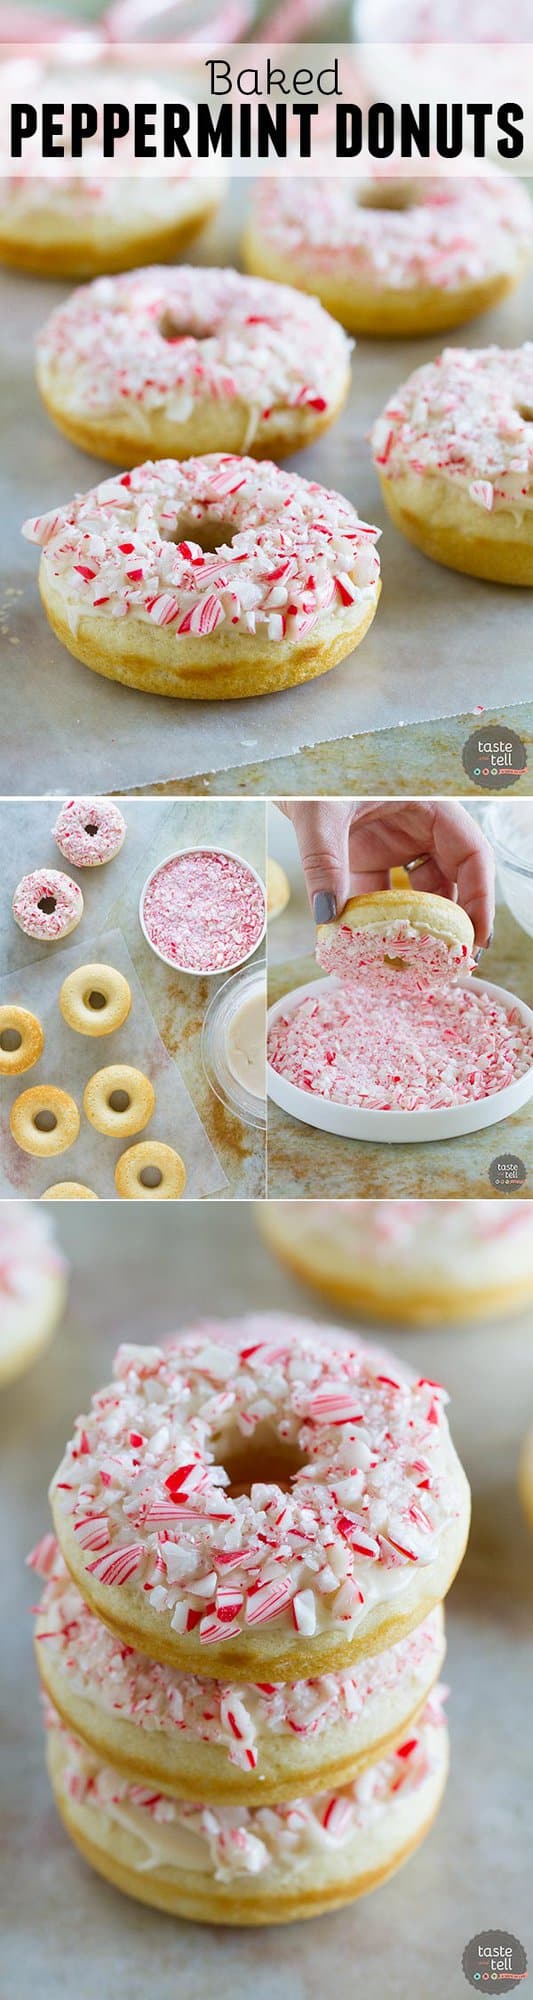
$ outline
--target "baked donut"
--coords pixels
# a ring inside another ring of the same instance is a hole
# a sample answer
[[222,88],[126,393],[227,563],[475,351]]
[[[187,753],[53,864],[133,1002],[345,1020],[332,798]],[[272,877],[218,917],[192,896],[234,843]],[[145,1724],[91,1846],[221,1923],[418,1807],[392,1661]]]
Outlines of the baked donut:
[[76,1032],[91,1037],[107,1036],[123,1025],[131,1010],[131,991],[127,980],[119,971],[106,965],[95,963],[77,968],[65,978],[60,990],[59,1007],[67,1025]]
[[0,1076],[11,1076],[23,1073],[36,1064],[42,1053],[44,1045],[44,1033],[38,1017],[27,1009],[13,1005],[7,1004],[0,1007]]
[[358,1662],[349,1673],[281,1685],[254,1686],[199,1678],[150,1661],[130,1650],[89,1610],[67,1571],[51,1535],[46,1535],[28,1561],[46,1580],[35,1631],[37,1662],[44,1689],[66,1725],[103,1759],[139,1782],[156,1784],[162,1791],[207,1802],[263,1804],[343,1784],[398,1743],[419,1714],[441,1670],[445,1650],[443,1617],[440,1605],[422,1625],[386,1653]]
[[518,282],[531,255],[533,211],[525,186],[497,167],[464,179],[439,175],[395,177],[387,167],[367,178],[263,179],[256,186],[254,211],[244,242],[246,268],[314,293],[351,333],[382,337],[433,334],[465,322],[496,302]]
[[[115,1384],[94,1397],[90,1415],[79,1419],[50,1491],[55,1529],[66,1564],[88,1604],[128,1645],[181,1670],[250,1682],[301,1679],[346,1668],[393,1645],[424,1620],[447,1592],[464,1551],[469,1521],[469,1488],[451,1442],[439,1387],[413,1377],[392,1358],[335,1329],[319,1330],[307,1322],[271,1313],[185,1332],[162,1347],[120,1347],[115,1362]],[[113,1456],[113,1488],[105,1482],[110,1450]]]
[[11,1135],[14,1141],[23,1151],[36,1157],[43,1158],[66,1151],[73,1145],[78,1136],[80,1125],[80,1115],[74,1098],[60,1088],[43,1084],[33,1087],[20,1094],[12,1104],[9,1121]]
[[522,1310],[533,1298],[533,1233],[528,1202],[480,1200],[307,1200],[258,1203],[257,1213],[261,1233],[268,1245],[297,1276],[348,1310],[416,1326],[467,1322]]
[[67,1264],[56,1245],[49,1218],[43,1217],[36,1205],[22,1201],[0,1202],[0,1383],[2,1387],[25,1370],[47,1344],[56,1328],[65,1303],[67,1286]]
[[151,946],[166,963],[188,973],[209,974],[232,970],[251,956],[263,937],[266,923],[265,889],[254,869],[242,857],[227,850],[206,847],[185,849],[171,856],[154,870],[143,890],[140,908],[142,928]]
[[187,1177],[184,1163],[181,1157],[172,1147],[154,1139],[129,1147],[120,1157],[116,1165],[114,1178],[118,1195],[124,1199],[173,1200],[181,1198],[184,1192]]
[[266,461],[212,454],[182,462],[167,460],[141,465],[25,526],[26,537],[42,546],[39,583],[43,604],[53,630],[74,656],[104,676],[152,692],[193,699],[241,698],[293,685],[328,671],[359,644],[375,615],[380,589],[375,529],[361,522],[349,501]]
[[313,993],[299,998],[288,993],[286,1003],[271,1020],[266,1039],[269,1065],[304,1093],[368,1111],[424,1112],[483,1100],[495,1096],[533,1067],[533,1031],[517,1006],[500,1003],[473,982],[455,982],[434,990],[418,990],[414,982],[404,986],[402,973],[389,990],[366,979],[316,983]]
[[409,1857],[428,1831],[440,1804],[448,1770],[448,1739],[437,1689],[414,1729],[391,1754],[363,1772],[347,1787],[276,1805],[239,1808],[175,1799],[123,1777],[63,1728],[51,1705],[48,1710],[48,1769],[57,1805],[67,1830],[86,1860],[105,1878],[134,1898],[179,1916],[205,1922],[257,1926],[309,1917],[342,1905],[379,1886]]
[[338,918],[317,927],[316,959],[327,974],[335,973],[344,981],[357,980],[363,985],[371,982],[373,991],[380,988],[425,992],[440,988],[459,975],[473,971],[474,930],[470,917],[461,906],[444,897],[409,888],[392,889],[355,896],[349,899]]
[[57,941],[69,935],[78,925],[83,914],[84,902],[81,888],[65,873],[49,868],[34,871],[21,879],[14,893],[12,905],[12,913],[16,923],[25,934],[42,942]]
[[86,1117],[95,1130],[111,1138],[127,1137],[143,1129],[152,1117],[156,1100],[154,1088],[149,1078],[136,1068],[126,1064],[114,1064],[100,1070],[93,1075],[85,1087],[83,1105]]
[[67,860],[78,868],[104,865],[116,856],[122,847],[126,832],[126,824],[120,809],[112,799],[77,797],[66,802],[62,807],[53,829],[53,838]]
[[174,269],[145,268],[121,277],[100,279],[59,306],[44,326],[37,345],[37,381],[49,414],[75,444],[123,467],[138,464],[145,456],[182,459],[205,452],[238,453],[277,457],[302,448],[336,418],[349,388],[349,341],[315,299],[305,301],[297,291],[244,276],[233,270],[181,266]]
[[76,1200],[80,1199],[95,1200],[99,1198],[96,1193],[83,1183],[66,1181],[58,1183],[46,1190],[40,1198],[42,1200]]
[[276,860],[268,855],[267,862],[267,914],[269,922],[274,920],[286,907],[290,898],[290,885],[284,870]]
[[406,538],[434,560],[453,569],[491,581],[517,585],[533,585],[533,541],[531,533],[531,505],[533,493],[533,342],[515,350],[451,348],[418,370],[395,392],[374,425],[371,438],[374,459],[388,513]]

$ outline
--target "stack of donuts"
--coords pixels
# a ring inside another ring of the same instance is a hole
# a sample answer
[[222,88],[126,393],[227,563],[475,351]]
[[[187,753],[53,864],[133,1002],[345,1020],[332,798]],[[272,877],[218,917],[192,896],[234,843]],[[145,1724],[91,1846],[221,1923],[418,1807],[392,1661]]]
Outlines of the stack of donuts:
[[226,1323],[207,1321],[160,1346],[121,1346],[112,1383],[95,1395],[89,1413],[79,1418],[50,1489],[55,1534],[47,1534],[29,1561],[45,1580],[36,1626],[36,1653],[44,1691],[49,1771],[59,1811],[76,1846],[101,1875],[140,1901],[198,1921],[256,1925],[299,1918],[341,1905],[382,1883],[416,1848],[434,1818],[445,1786],[448,1752],[438,1677],[444,1654],[442,1602],[464,1553],[469,1521],[469,1489],[448,1431],[442,1388],[413,1376],[391,1356],[336,1329],[269,1313]]

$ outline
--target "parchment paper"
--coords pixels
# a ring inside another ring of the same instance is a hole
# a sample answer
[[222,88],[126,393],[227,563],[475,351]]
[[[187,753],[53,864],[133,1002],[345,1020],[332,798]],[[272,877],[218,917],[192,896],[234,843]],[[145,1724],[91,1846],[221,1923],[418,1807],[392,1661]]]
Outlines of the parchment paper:
[[[91,487],[113,470],[75,449],[57,433],[42,408],[33,377],[33,339],[43,320],[70,287],[4,273],[1,279],[2,354],[0,364],[5,420],[0,502],[0,656],[2,660],[2,740],[0,746],[0,792],[119,789],[184,778],[272,757],[272,747],[282,741],[285,755],[318,742],[475,709],[501,719],[508,705],[531,697],[530,594],[462,578],[424,559],[387,523],[365,435],[388,395],[411,370],[440,351],[444,340],[358,343],[349,406],[332,430],[292,462],[295,470],[343,492],[366,518],[384,527],[381,549],[384,584],[376,621],[358,652],[326,676],[296,690],[244,702],[202,705],[143,695],[101,679],[68,655],[49,631],[37,591],[38,550],[21,540],[20,522]],[[455,344],[516,346],[531,334],[532,281],[497,309],[449,337]],[[238,262],[239,215],[249,196],[244,182],[204,239],[197,262]]]
[[[2,1001],[23,1005],[38,1015],[45,1033],[45,1046],[38,1064],[18,1078],[2,1080],[0,1103],[0,1195],[40,1196],[46,1188],[64,1180],[77,1180],[89,1186],[100,1198],[115,1198],[114,1169],[122,1152],[138,1140],[156,1138],[174,1147],[183,1157],[187,1171],[186,1198],[210,1196],[228,1184],[175,1062],[169,1056],[158,1032],[120,930],[104,931],[12,973],[2,981]],[[75,968],[96,961],[111,964],[126,976],[132,991],[132,1010],[122,1028],[109,1036],[91,1039],[70,1031],[60,1012],[57,999],[64,978]],[[115,1141],[95,1131],[85,1117],[82,1106],[84,1086],[96,1071],[113,1063],[131,1063],[150,1077],[156,1092],[156,1107],[146,1129],[133,1137]],[[78,1139],[68,1151],[39,1160],[21,1150],[10,1137],[9,1116],[12,1103],[21,1092],[41,1082],[56,1084],[72,1094],[82,1114]]]

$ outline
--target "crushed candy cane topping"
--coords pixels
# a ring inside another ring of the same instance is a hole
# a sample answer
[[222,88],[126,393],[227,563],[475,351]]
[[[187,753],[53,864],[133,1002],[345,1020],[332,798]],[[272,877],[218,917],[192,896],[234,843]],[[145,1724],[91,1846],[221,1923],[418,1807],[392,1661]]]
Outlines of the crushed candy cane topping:
[[180,266],[173,268],[156,266],[101,279],[77,291],[51,315],[38,340],[37,363],[47,378],[54,377],[71,410],[78,407],[88,419],[107,413],[122,413],[142,431],[149,413],[165,407],[176,424],[184,424],[207,399],[220,403],[236,401],[249,407],[248,449],[267,420],[284,409],[321,414],[334,408],[346,380],[350,345],[344,332],[316,301],[289,288],[227,270]]
[[45,1707],[45,1721],[63,1750],[60,1783],[74,1803],[101,1811],[138,1837],[148,1851],[138,1866],[195,1866],[225,1882],[237,1876],[258,1875],[271,1867],[296,1869],[314,1857],[336,1851],[358,1835],[371,1830],[375,1822],[420,1789],[443,1768],[445,1752],[444,1689],[434,1689],[418,1721],[394,1752],[366,1768],[351,1784],[338,1791],[269,1806],[209,1806],[167,1797],[146,1784],[131,1782],[96,1757],[61,1724],[50,1702]]
[[15,921],[26,935],[45,941],[49,941],[60,938],[81,919],[84,905],[81,887],[63,872],[46,868],[37,870],[22,878],[14,892],[12,910]]
[[463,490],[476,507],[486,511],[505,509],[519,516],[533,504],[533,341],[517,349],[504,350],[494,346],[483,350],[447,348],[433,361],[416,370],[392,396],[373,427],[371,439],[375,465],[388,480],[407,475],[438,477]]
[[253,951],[263,933],[265,924],[265,896],[261,884],[244,861],[222,851],[204,849],[177,854],[159,868],[149,882],[143,901],[143,918],[150,940],[163,957],[177,966],[198,973],[224,970],[239,964]]
[[[500,169],[464,179],[435,176],[401,180],[400,188],[407,201],[387,205],[389,175],[385,171],[365,180],[269,178],[257,183],[254,224],[258,239],[275,248],[297,278],[314,273],[345,284],[369,286],[378,294],[382,291],[427,288],[451,291],[515,269],[532,245],[533,211],[525,187]],[[383,206],[378,197],[383,187]]]
[[[309,1635],[326,1625],[356,1627],[369,1606],[403,1590],[415,1563],[432,1564],[447,1531],[463,1512],[463,1485],[443,1410],[444,1390],[424,1380],[416,1381],[390,1357],[333,1329],[321,1335],[311,1323],[276,1314],[259,1314],[236,1323],[208,1321],[159,1347],[121,1346],[115,1360],[115,1382],[95,1395],[89,1415],[80,1417],[51,1489],[59,1520],[66,1516],[90,1578],[107,1585],[133,1583],[178,1634],[194,1632],[204,1645],[230,1639],[246,1627],[273,1621]],[[242,1452],[253,1461],[250,1490],[238,1490]],[[287,1483],[280,1484],[279,1457],[283,1448],[288,1459]],[[268,1477],[273,1453],[277,1476]]]
[[29,1559],[30,1566],[47,1578],[38,1613],[37,1640],[45,1648],[44,1672],[49,1664],[56,1674],[66,1675],[75,1692],[108,1711],[115,1721],[128,1720],[148,1734],[162,1733],[221,1745],[232,1765],[244,1771],[261,1767],[262,1740],[270,1734],[316,1737],[337,1724],[355,1725],[364,1712],[365,1723],[382,1700],[393,1695],[405,1683],[414,1708],[419,1687],[425,1690],[438,1671],[442,1650],[440,1614],[434,1611],[413,1633],[382,1654],[357,1663],[353,1670],[285,1684],[246,1685],[182,1674],[167,1666],[147,1660],[109,1631],[88,1608],[67,1571],[53,1536],[47,1534]]
[[481,1281],[499,1283],[533,1274],[533,1223],[528,1202],[508,1200],[504,1205],[484,1199],[461,1200],[306,1200],[273,1202],[269,1206],[288,1246],[303,1246],[311,1267],[316,1256],[322,1269],[324,1256],[335,1271],[338,1256],[348,1259],[356,1275],[376,1264],[381,1276],[388,1274],[392,1287],[398,1272],[408,1273],[410,1285],[437,1275],[449,1281],[450,1271],[459,1284],[477,1289]]
[[362,925],[343,921],[341,916],[340,922],[322,927],[317,938],[316,961],[326,973],[334,973],[346,981],[352,980],[371,981],[373,990],[394,987],[403,994],[434,989],[473,969],[474,961],[466,945],[420,930],[407,921],[380,922]]
[[301,639],[328,617],[353,622],[354,606],[364,608],[378,597],[379,562],[375,546],[379,531],[360,520],[351,504],[338,494],[276,467],[271,461],[213,454],[182,462],[170,459],[146,464],[108,480],[68,505],[25,523],[24,535],[41,546],[50,581],[61,589],[73,631],[83,616],[135,617],[172,630],[175,637],[208,636],[223,628],[237,637],[257,632],[266,640]]
[[526,1073],[533,1063],[533,1034],[516,1007],[506,1008],[484,992],[458,985],[435,991],[413,990],[405,999],[396,982],[393,993],[363,980],[359,985],[353,981],[323,989],[319,981],[315,993],[278,1013],[268,1032],[268,1056],[271,1066],[293,1086],[340,1104],[379,1110],[417,1111],[468,1103],[491,1096]]
[[104,864],[116,856],[122,846],[126,831],[126,825],[122,812],[112,799],[77,797],[64,802],[53,829],[53,837],[65,858],[74,866],[80,867]]

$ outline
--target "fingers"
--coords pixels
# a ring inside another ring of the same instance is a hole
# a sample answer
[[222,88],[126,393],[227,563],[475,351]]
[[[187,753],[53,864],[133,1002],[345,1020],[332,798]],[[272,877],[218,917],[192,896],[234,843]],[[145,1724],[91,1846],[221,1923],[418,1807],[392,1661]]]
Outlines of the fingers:
[[409,879],[410,885],[413,889],[443,896],[453,901],[457,900],[457,890],[455,882],[449,877],[444,874],[437,860],[433,857],[429,857],[419,864],[409,869]]
[[329,922],[342,910],[350,892],[348,849],[348,835],[351,810],[349,801],[308,800],[285,802],[284,808],[295,827],[310,903],[316,922]]
[[463,807],[456,803],[439,802],[433,812],[433,850],[442,873],[456,883],[458,900],[470,916],[474,929],[476,947],[485,947],[489,944],[493,929],[495,902],[495,867],[491,848],[477,824]]

